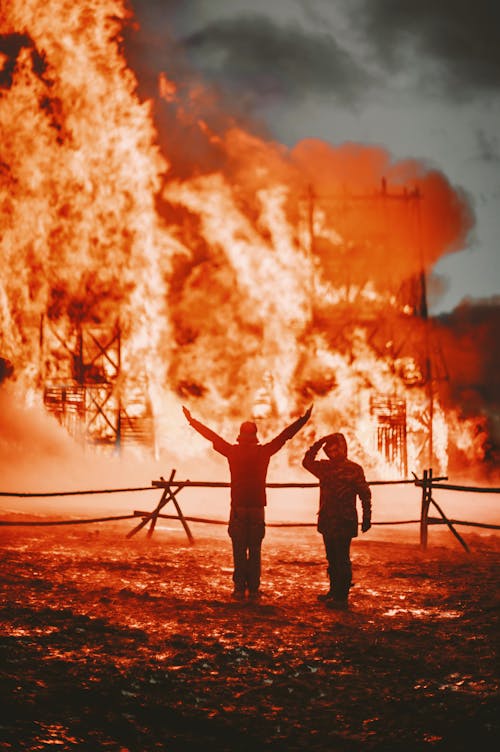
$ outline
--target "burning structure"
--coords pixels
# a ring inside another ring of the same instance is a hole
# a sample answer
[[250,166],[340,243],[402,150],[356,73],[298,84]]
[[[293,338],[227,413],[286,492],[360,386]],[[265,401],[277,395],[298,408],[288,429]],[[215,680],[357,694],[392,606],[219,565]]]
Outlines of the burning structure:
[[[303,141],[291,150],[259,138],[230,120],[219,128],[204,118],[198,89],[180,90],[166,72],[160,76],[156,101],[141,101],[123,50],[123,29],[131,19],[123,0],[8,0],[0,24],[0,116],[3,136],[0,169],[0,243],[3,262],[0,272],[0,354],[13,363],[20,387],[44,397],[45,404],[76,435],[113,446],[128,440],[156,447],[174,446],[184,455],[194,451],[179,408],[183,400],[228,434],[245,415],[260,421],[263,435],[314,401],[317,431],[341,430],[367,469],[397,476],[431,465],[445,472],[449,446],[458,441],[476,453],[475,420],[463,421],[445,400],[439,382],[446,375],[426,308],[425,271],[443,254],[460,248],[472,222],[466,199],[442,174],[415,161],[394,162],[385,150],[348,144],[335,148],[317,141]],[[196,161],[195,141],[211,158]]]

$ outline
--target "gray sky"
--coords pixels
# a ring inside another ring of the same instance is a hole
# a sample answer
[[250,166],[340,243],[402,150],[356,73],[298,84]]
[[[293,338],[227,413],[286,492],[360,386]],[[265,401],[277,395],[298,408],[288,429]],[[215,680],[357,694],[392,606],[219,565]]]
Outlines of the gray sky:
[[421,160],[443,172],[452,184],[467,191],[477,222],[466,249],[443,258],[434,269],[444,284],[444,293],[431,304],[434,313],[450,310],[466,298],[486,298],[500,294],[500,4],[493,0],[277,0],[131,0],[142,30],[136,42],[139,75],[153,83],[159,71],[192,69],[209,84],[215,86],[229,108],[264,125],[271,137],[290,147],[303,138],[320,138],[336,146],[347,141],[383,146],[397,159],[409,157]]

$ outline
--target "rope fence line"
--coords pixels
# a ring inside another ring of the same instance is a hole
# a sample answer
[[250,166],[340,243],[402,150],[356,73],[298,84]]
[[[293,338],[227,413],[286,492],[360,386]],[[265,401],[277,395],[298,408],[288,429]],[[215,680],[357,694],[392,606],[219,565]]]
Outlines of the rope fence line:
[[[180,520],[191,544],[195,542],[188,525],[188,521],[205,524],[228,525],[226,520],[189,516],[184,515],[175,496],[185,487],[202,488],[230,488],[230,482],[204,481],[174,481],[175,468],[167,481],[161,476],[159,481],[152,481],[150,486],[121,488],[47,492],[0,492],[0,497],[15,498],[47,498],[120,493],[139,492],[162,489],[162,497],[152,512],[136,511],[132,514],[89,518],[62,520],[34,520],[30,521],[0,520],[0,527],[38,527],[88,524],[142,518],[140,523],[125,536],[130,538],[149,523],[148,537],[151,537],[158,519]],[[467,544],[456,530],[455,525],[475,527],[500,531],[499,525],[452,519],[448,518],[441,507],[432,497],[432,489],[479,493],[500,493],[500,488],[467,486],[447,484],[440,481],[448,481],[447,477],[433,477],[432,469],[425,470],[422,479],[413,474],[415,478],[389,481],[368,481],[368,486],[409,484],[422,488],[421,515],[419,519],[406,520],[372,521],[373,526],[416,524],[420,524],[420,544],[424,550],[427,546],[428,525],[437,524],[446,524],[465,550],[469,552]],[[319,483],[266,483],[266,488],[319,488]],[[307,527],[316,527],[316,522],[268,522],[266,526],[276,528]],[[178,513],[173,515],[162,514],[161,510],[171,499]],[[440,514],[439,518],[429,516],[428,512],[431,504]]]
[[[154,490],[165,485],[166,481],[152,481],[151,486],[104,489],[97,489],[66,491],[38,492],[22,492],[0,491],[0,497],[15,498],[45,498],[84,495],[91,495],[150,491]],[[433,478],[433,488],[441,490],[449,490],[478,493],[500,493],[500,487],[483,487],[456,485],[440,483],[441,478]],[[181,486],[185,487],[230,488],[231,483],[225,482],[193,481],[174,481],[168,484],[175,488]],[[388,485],[409,485],[420,486],[424,485],[425,481],[417,478],[415,479],[408,479],[384,481],[367,481],[369,486]],[[266,483],[266,488],[319,488],[319,483],[300,483]]]
[[[456,529],[455,525],[465,523],[462,521],[454,521],[449,519],[440,505],[434,499],[432,491],[436,488],[442,488],[445,490],[451,490],[473,492],[478,487],[454,486],[450,484],[441,484],[438,482],[448,478],[434,478],[432,468],[423,470],[423,479],[419,479],[415,473],[413,473],[415,484],[422,488],[421,503],[420,530],[420,545],[423,550],[427,550],[429,524],[446,524],[450,531],[459,542],[466,552],[470,554],[470,549],[467,543]],[[489,529],[499,529],[499,526],[467,521],[465,524],[472,527],[479,527]],[[429,517],[429,511],[431,504],[439,514],[440,518]],[[500,489],[488,489],[490,493],[498,493]],[[482,492],[484,492],[484,487],[480,487]]]
[[[0,520],[0,526],[8,527],[53,526],[87,524],[134,519],[138,517],[144,517],[149,520],[151,512],[134,511],[134,514],[115,516],[110,516],[98,518],[87,518],[63,520],[35,521],[16,521]],[[266,522],[266,527],[282,528],[295,527],[316,527],[316,522]],[[183,516],[186,521],[204,524],[224,525],[228,524],[226,520],[188,516]],[[500,530],[500,525],[464,521],[450,518],[449,522],[453,524]],[[371,526],[383,526],[413,524],[420,524],[420,518],[410,520],[382,521],[373,521]],[[447,524],[443,519],[428,517],[429,524]],[[176,520],[180,518],[176,515],[157,514],[158,518]]]
[[[464,491],[476,493],[493,493],[495,494],[500,493],[500,487],[482,487],[464,486],[458,485],[444,484],[434,481],[439,481],[439,478],[433,480],[433,488],[441,490],[445,490]],[[423,486],[423,481],[415,481],[415,485]]]
[[83,490],[56,492],[0,492],[0,497],[25,498],[40,498],[57,497],[85,495],[107,494],[157,490],[156,486],[150,485],[152,486],[140,487],[91,490]]
[[[485,523],[472,522],[460,520],[453,519],[449,519],[448,522],[456,525],[477,527],[487,529],[495,529],[500,530],[500,525]],[[447,524],[446,520],[438,518],[430,517],[429,516],[428,521],[431,524]],[[383,523],[377,523],[380,524],[385,524]]]
[[[100,489],[46,492],[20,492],[0,491],[0,497],[15,498],[44,498],[74,496],[138,492],[155,490],[160,487],[164,487],[167,481],[152,481],[151,486],[107,489]],[[225,488],[230,488],[230,482],[188,481],[175,481],[169,482],[169,486],[175,488],[180,486],[184,487]],[[318,488],[320,483],[303,483],[296,482],[292,483],[266,483],[266,488]],[[403,479],[401,480],[377,481],[368,481],[368,485],[372,486],[383,485],[419,485],[421,482],[410,479]]]
[[129,514],[130,515],[112,516],[97,518],[89,518],[65,520],[35,521],[12,521],[0,520],[0,526],[10,527],[49,526],[74,525],[85,524],[122,520],[135,519],[136,514]]
[[[283,527],[317,527],[317,522],[266,522],[266,527],[272,527],[276,528]],[[227,520],[214,519],[199,517],[186,516],[183,518],[187,521],[201,523],[223,525],[228,525]],[[412,524],[416,524],[421,521],[417,519],[415,520],[388,521],[372,522],[372,525],[389,525]],[[151,512],[140,511],[134,511],[134,515],[138,517],[149,517]],[[177,515],[168,515],[159,513],[157,517],[165,519],[178,519]]]
[[[37,521],[16,521],[0,520],[0,527],[58,526],[65,525],[91,524],[95,523],[133,519],[139,517],[146,518],[147,523],[152,513],[135,511],[134,514],[117,516],[111,516],[99,518],[87,518],[63,520]],[[316,527],[316,522],[266,522],[266,527]],[[194,517],[185,515],[184,518],[187,522],[201,523],[219,525],[228,525],[227,520],[208,518]],[[373,521],[371,526],[382,525],[391,525],[418,524],[421,520],[416,519],[412,520],[384,521]],[[163,519],[179,520],[178,515],[167,515],[159,513],[157,517]],[[453,520],[457,524],[475,524],[478,526],[485,526],[478,523],[460,523],[459,521]]]

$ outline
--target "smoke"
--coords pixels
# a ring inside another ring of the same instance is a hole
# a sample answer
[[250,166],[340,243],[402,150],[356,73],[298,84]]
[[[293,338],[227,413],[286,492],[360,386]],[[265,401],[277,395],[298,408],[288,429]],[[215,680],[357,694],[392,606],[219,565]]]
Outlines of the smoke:
[[[159,459],[130,448],[116,454],[109,445],[100,453],[87,445],[75,441],[55,418],[47,413],[34,393],[29,398],[15,382],[5,382],[0,388],[0,461],[1,491],[5,493],[59,493],[76,491],[133,488],[147,488],[151,482],[170,475],[171,470],[177,468],[177,479],[184,480],[191,467],[188,459],[180,468],[175,454],[164,451]],[[153,509],[162,493],[156,490],[151,492],[106,494],[37,498],[0,497],[0,507],[4,510],[20,513],[56,514],[65,517],[80,517],[129,514],[136,508]],[[213,475],[213,468],[208,466],[209,480]],[[195,500],[195,510],[201,511]],[[205,467],[198,459],[199,468]]]
[[[33,405],[29,406],[19,400],[19,395],[14,386],[4,385],[0,390],[0,408],[2,419],[0,426],[0,453],[1,471],[3,479],[9,476],[9,470],[21,458],[24,465],[22,471],[29,477],[40,477],[40,467],[48,460],[54,463],[54,467],[73,458],[75,453],[75,444],[54,419]],[[75,461],[75,466],[81,460],[79,456]]]
[[481,479],[486,469],[493,482],[497,482],[500,465],[500,366],[497,339],[500,322],[500,302],[497,297],[487,301],[465,301],[450,314],[442,315],[436,321],[442,356],[447,366],[447,378],[441,388],[444,400],[458,409],[461,418],[476,419],[475,443],[477,452],[476,463],[471,463],[472,454],[467,446],[454,448],[450,459],[457,471],[468,477],[475,475]]
[[498,90],[500,86],[500,49],[498,43],[499,10],[497,5],[486,0],[471,4],[465,0],[444,0],[438,3],[428,0],[402,3],[397,0],[382,0],[376,3],[363,1],[352,8],[367,42],[390,70],[396,70],[416,58],[427,61],[429,70],[435,73],[420,81],[423,85],[456,101],[462,101],[466,98]]
[[[345,232],[355,245],[367,237],[384,239],[379,248],[382,257],[378,257],[373,245],[362,260],[365,271],[379,278],[381,265],[387,274],[387,256],[391,257],[391,271],[400,281],[417,273],[423,267],[430,269],[441,256],[464,247],[474,223],[474,217],[467,197],[461,189],[451,185],[443,173],[419,160],[394,160],[388,151],[382,148],[349,143],[335,148],[322,141],[301,141],[292,151],[292,158],[320,201],[323,196],[325,203],[344,194],[346,203],[337,207],[335,220],[338,228],[346,227]],[[349,206],[349,193],[359,200],[358,206]],[[407,191],[413,192],[415,200],[413,207],[407,206],[412,200]],[[384,187],[382,194],[375,198],[382,183]],[[345,225],[345,216],[348,212],[349,224]]]
[[293,98],[314,92],[328,95],[343,102],[355,99],[361,89],[370,85],[372,78],[366,70],[361,69],[330,33],[308,33],[297,25],[289,24],[279,24],[267,17],[257,14],[243,14],[235,18],[221,20],[198,29],[182,40],[186,53],[198,70],[202,71],[208,81],[215,80],[231,92],[237,92],[242,99],[255,99],[262,101],[270,97],[274,101],[279,97]]
[[[161,71],[153,103],[139,101],[137,77],[124,63],[122,29],[129,19],[121,2],[96,3],[90,0],[67,16],[65,0],[58,0],[55,14],[32,2],[25,17],[20,0],[3,28],[10,42],[5,45],[0,113],[6,130],[1,180],[0,222],[6,230],[1,239],[0,300],[2,315],[2,352],[13,361],[24,388],[37,386],[41,315],[58,331],[58,343],[46,355],[58,378],[75,379],[75,369],[63,374],[61,366],[82,326],[120,323],[122,339],[121,395],[136,394],[144,387],[154,408],[161,449],[188,459],[202,453],[181,416],[180,401],[187,401],[222,434],[231,436],[243,416],[259,419],[263,438],[274,434],[314,399],[319,407],[315,431],[343,430],[355,444],[361,459],[377,464],[370,441],[370,395],[406,394],[415,435],[409,458],[417,464],[425,400],[421,356],[408,351],[406,331],[423,340],[418,320],[422,295],[414,281],[439,258],[464,246],[474,221],[466,196],[433,167],[414,160],[394,161],[385,149],[348,144],[337,148],[319,141],[303,141],[290,150],[235,122],[214,93],[201,85],[186,67],[178,83],[170,70]],[[268,51],[278,47],[284,62],[291,56],[287,40],[272,24],[264,35]],[[304,37],[292,35],[310,63],[299,88],[318,72],[318,61]],[[46,427],[54,442],[41,453],[45,461],[67,450]],[[261,19],[242,32],[254,44]],[[291,457],[295,462],[309,436],[304,432]],[[204,46],[211,35],[191,38],[191,43]],[[340,65],[337,48],[333,48],[331,65]],[[229,45],[228,33],[217,37],[217,43]],[[153,93],[151,75],[143,85]],[[94,378],[105,382],[105,370]],[[404,329],[403,344],[395,338]]]
[[[32,398],[31,405],[15,384],[6,382],[0,389],[0,474],[2,479],[1,490],[5,492],[49,492],[89,488],[103,478],[102,472],[104,468],[98,458],[92,456],[70,438],[67,432]],[[3,509],[9,508],[18,511],[61,512],[72,507],[71,500],[23,500],[0,498],[0,504]],[[80,499],[80,511],[89,503]],[[107,470],[108,480],[111,470],[110,466]]]

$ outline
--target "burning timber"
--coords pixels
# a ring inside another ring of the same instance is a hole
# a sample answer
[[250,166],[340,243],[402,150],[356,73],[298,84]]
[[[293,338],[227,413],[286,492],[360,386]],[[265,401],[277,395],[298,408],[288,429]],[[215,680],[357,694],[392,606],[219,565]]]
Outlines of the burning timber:
[[259,421],[263,437],[314,401],[318,435],[336,429],[344,433],[362,465],[384,478],[431,466],[443,474],[453,451],[468,461],[481,456],[482,412],[464,416],[446,393],[446,373],[427,310],[426,275],[442,256],[462,247],[474,220],[467,199],[444,175],[415,160],[395,161],[385,149],[349,144],[334,146],[310,138],[289,148],[264,140],[226,116],[209,123],[199,110],[202,87],[182,92],[171,71],[161,71],[154,101],[140,101],[138,78],[127,61],[124,39],[132,10],[123,0],[81,0],[77,3],[11,0],[0,18],[0,115],[3,139],[0,172],[0,314],[0,355],[12,363],[21,394],[36,394],[73,436],[96,447],[119,449],[126,444],[193,457],[196,450],[183,425],[180,404],[186,403],[223,432],[247,416]]
[[154,448],[154,422],[151,402],[146,389],[136,385],[132,392],[124,389],[121,367],[121,331],[118,323],[111,327],[77,324],[65,331],[43,317],[40,326],[40,379],[43,391],[44,405],[76,440],[98,445],[119,448],[125,445],[141,445],[149,449]]

